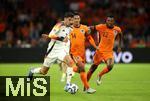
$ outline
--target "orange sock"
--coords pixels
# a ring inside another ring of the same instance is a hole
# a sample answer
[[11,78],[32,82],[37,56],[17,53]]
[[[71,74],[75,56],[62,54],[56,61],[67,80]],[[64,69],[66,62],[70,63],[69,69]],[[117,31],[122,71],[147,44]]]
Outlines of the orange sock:
[[87,80],[87,76],[86,72],[82,72],[80,73],[80,77],[82,81],[82,83],[83,83],[85,88],[88,89],[89,87],[88,81]]

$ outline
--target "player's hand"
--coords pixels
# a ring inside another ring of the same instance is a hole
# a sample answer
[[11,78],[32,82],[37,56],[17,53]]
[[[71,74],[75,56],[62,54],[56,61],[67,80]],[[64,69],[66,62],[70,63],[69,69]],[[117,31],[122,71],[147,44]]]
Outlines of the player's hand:
[[100,51],[98,50],[100,50],[98,46],[96,46],[96,50]]
[[92,30],[94,30],[94,26],[90,26],[88,27]]
[[121,51],[121,47],[118,47],[117,52],[118,53],[122,52]]
[[47,39],[49,38],[47,34],[42,34],[42,36],[41,34],[42,38]]
[[67,43],[69,39],[67,38],[69,37],[65,37],[63,41],[63,42]]

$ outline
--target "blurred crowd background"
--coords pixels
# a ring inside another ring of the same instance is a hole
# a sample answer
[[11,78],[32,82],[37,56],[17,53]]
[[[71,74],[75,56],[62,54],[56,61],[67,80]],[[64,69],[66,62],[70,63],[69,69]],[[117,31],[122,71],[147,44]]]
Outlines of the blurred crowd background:
[[[116,20],[116,24],[121,27],[123,34],[124,38],[122,46],[125,48],[141,48],[150,47],[150,11],[149,13],[150,5],[150,0],[0,0],[0,47],[9,47],[7,48],[16,47],[24,48],[37,47],[42,47],[45,45],[46,41],[40,38],[42,33],[49,33],[55,23],[56,23],[61,20],[65,12],[70,10],[79,11],[81,15],[82,21],[82,23],[90,26],[91,25],[95,25],[100,23],[104,23],[106,17],[109,13],[113,14]],[[93,34],[94,38],[96,34]],[[88,43],[87,41],[87,45],[88,47]]]

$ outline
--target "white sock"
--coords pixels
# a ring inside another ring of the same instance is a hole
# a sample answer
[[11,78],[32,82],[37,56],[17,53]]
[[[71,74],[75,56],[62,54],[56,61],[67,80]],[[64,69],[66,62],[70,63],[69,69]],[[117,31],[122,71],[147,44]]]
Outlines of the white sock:
[[40,73],[40,69],[42,68],[35,68],[30,71],[33,73],[39,74]]
[[73,69],[72,67],[67,67],[66,74],[67,72],[67,76],[66,83],[69,84],[71,83],[71,81]]
[[66,77],[66,73],[62,73],[62,78],[65,78]]
[[66,73],[62,73],[61,82],[64,82],[65,81]]

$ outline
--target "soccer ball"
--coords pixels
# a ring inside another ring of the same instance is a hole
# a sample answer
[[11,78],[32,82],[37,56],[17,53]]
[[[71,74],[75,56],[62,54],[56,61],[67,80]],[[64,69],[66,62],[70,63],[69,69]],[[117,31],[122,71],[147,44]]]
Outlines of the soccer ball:
[[78,90],[78,86],[75,84],[67,84],[64,89],[65,91],[71,93],[71,94],[75,94]]

